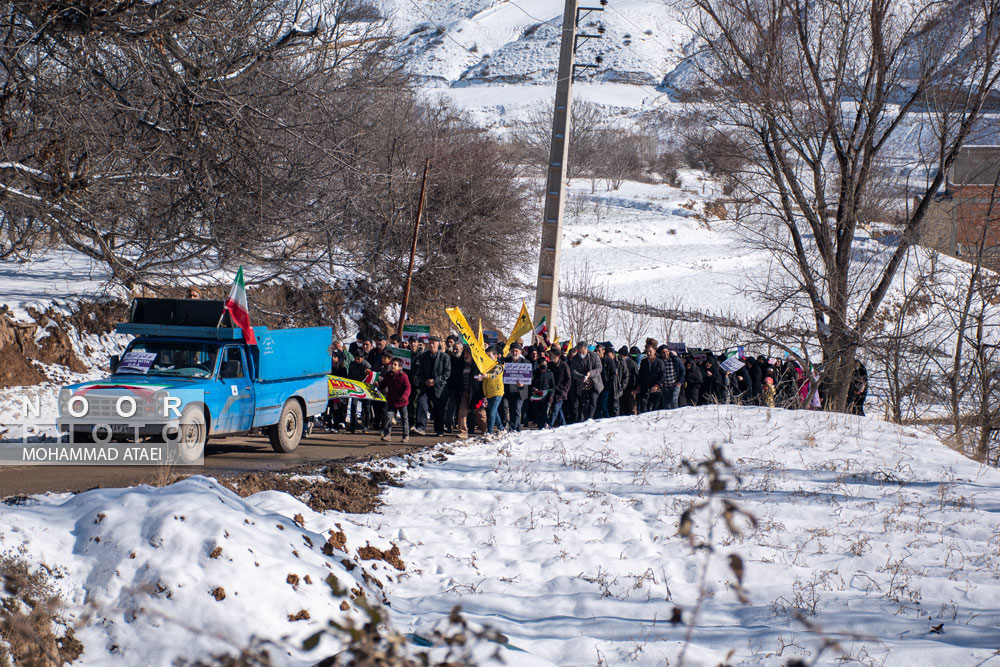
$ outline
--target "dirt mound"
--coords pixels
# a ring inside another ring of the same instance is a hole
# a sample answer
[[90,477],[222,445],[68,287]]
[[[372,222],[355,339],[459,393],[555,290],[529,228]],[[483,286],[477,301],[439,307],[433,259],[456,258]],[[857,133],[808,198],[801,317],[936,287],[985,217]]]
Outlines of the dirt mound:
[[0,307],[0,386],[18,386],[38,384],[47,379],[38,364],[57,364],[79,373],[88,372],[89,368],[79,357],[70,339],[70,332],[75,330],[83,334],[100,334],[112,331],[114,323],[121,321],[127,311],[126,303],[119,301],[111,301],[104,303],[80,302],[78,311],[68,316],[52,308],[42,312],[29,308],[28,313],[34,322],[19,322],[12,317],[7,306]]
[[28,360],[33,352],[37,351],[37,346],[34,341],[34,331],[38,328],[33,325],[14,321],[7,312],[7,307],[3,306],[0,310],[0,386],[32,385],[42,382],[44,378],[37,368]]
[[287,474],[271,473],[253,473],[238,477],[220,479],[220,483],[243,497],[267,490],[281,491],[297,497],[315,511],[320,512],[331,509],[349,513],[368,513],[376,510],[381,504],[380,495],[382,485],[395,483],[393,479],[383,472],[348,472],[342,468],[331,465],[320,473],[324,479],[293,477]]

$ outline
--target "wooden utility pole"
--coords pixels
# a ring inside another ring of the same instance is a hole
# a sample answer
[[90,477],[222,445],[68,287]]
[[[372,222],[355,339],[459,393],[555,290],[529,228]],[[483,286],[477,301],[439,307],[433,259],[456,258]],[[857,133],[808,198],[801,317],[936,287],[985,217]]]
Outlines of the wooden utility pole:
[[[574,61],[578,38],[577,31],[581,10],[585,15],[593,11],[601,11],[608,0],[600,0],[601,7],[590,7],[578,8],[579,0],[566,0],[563,23],[548,167],[534,310],[534,321],[537,325],[545,316],[550,331],[555,327],[558,310],[560,261],[565,186],[571,121],[572,78],[577,66]],[[596,35],[580,35],[579,38],[600,37]],[[595,65],[582,65],[578,67],[595,67]]]
[[426,186],[429,167],[429,157],[425,161],[421,186],[420,196],[413,234],[407,277],[405,283],[403,296],[397,330],[397,335],[402,338],[403,329],[411,286],[414,262],[420,224],[425,201]]

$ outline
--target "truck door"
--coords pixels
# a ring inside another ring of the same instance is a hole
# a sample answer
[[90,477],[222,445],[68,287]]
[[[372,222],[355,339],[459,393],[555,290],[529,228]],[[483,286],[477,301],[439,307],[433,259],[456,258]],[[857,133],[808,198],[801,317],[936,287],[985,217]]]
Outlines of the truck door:
[[223,409],[216,418],[216,432],[240,432],[250,430],[254,414],[254,390],[243,349],[239,346],[225,346],[221,358],[219,380],[223,387],[223,392],[226,397]]

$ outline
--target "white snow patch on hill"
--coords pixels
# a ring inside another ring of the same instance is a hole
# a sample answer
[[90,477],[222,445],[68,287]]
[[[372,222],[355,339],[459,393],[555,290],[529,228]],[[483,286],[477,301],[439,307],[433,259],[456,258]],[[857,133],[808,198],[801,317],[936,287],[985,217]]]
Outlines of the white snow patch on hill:
[[69,248],[53,248],[33,255],[24,262],[8,259],[0,260],[0,281],[3,285],[3,293],[0,297],[0,306],[7,306],[12,317],[21,321],[32,321],[27,311],[29,307],[42,312],[52,307],[67,306],[70,311],[75,310],[74,304],[81,300],[97,300],[123,296],[123,289],[112,286],[110,272],[107,266]]

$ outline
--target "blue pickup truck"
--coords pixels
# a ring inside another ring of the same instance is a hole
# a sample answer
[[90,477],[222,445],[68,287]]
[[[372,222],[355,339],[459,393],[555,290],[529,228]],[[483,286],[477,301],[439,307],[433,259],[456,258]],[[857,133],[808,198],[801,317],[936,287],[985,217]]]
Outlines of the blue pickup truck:
[[[265,327],[253,327],[257,345],[247,345],[242,331],[223,320],[223,326],[204,326],[203,321],[171,317],[156,318],[131,317],[134,321],[117,325],[116,332],[135,336],[121,356],[112,358],[109,378],[67,386],[60,391],[58,427],[77,442],[162,438],[177,445],[179,464],[200,461],[209,437],[244,434],[253,429],[264,429],[275,451],[289,453],[299,446],[305,417],[322,412],[328,400],[327,377],[331,364],[332,330],[328,327],[271,330]],[[201,309],[211,311],[211,306],[198,304]]]

